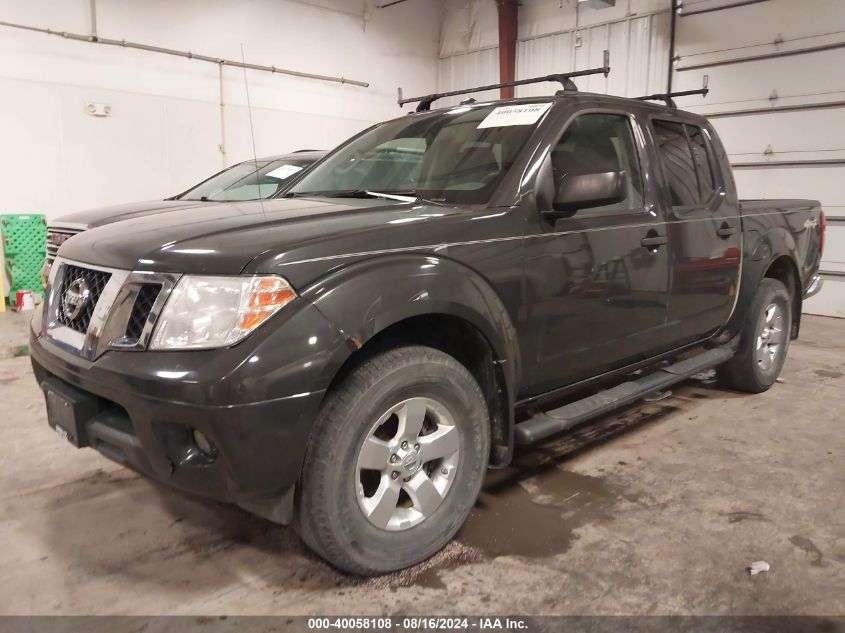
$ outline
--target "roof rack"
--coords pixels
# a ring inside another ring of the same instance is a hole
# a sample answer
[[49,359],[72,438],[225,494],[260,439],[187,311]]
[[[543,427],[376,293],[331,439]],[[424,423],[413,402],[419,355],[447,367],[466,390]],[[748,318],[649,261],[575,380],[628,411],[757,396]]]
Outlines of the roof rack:
[[424,96],[403,99],[401,86],[399,89],[397,102],[400,107],[408,103],[419,102],[416,111],[420,112],[430,110],[431,103],[441,98],[494,89],[544,82],[558,82],[562,84],[564,91],[578,91],[577,87],[571,78],[590,75],[603,74],[606,78],[610,70],[608,49],[603,51],[603,67],[565,73],[559,73],[533,78],[500,83],[446,92],[429,94]]
[[701,94],[704,98],[709,92],[708,84],[709,80],[708,75],[704,75],[702,88],[698,89],[665,93],[660,93],[637,97],[634,99],[639,100],[647,101],[651,100],[656,101],[664,101],[667,106],[673,108],[677,109],[677,105],[674,101],[674,97],[697,95]]

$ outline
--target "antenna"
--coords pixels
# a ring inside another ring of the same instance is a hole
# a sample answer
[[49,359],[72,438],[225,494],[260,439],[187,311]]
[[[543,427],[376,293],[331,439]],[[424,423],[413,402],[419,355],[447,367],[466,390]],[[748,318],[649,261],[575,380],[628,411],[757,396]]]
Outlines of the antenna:
[[260,185],[260,177],[258,173],[259,169],[256,150],[254,128],[248,84],[243,43],[240,44],[245,88],[248,110],[253,156],[255,168],[256,183],[258,198],[262,212],[266,216],[264,208],[263,198],[261,194]]

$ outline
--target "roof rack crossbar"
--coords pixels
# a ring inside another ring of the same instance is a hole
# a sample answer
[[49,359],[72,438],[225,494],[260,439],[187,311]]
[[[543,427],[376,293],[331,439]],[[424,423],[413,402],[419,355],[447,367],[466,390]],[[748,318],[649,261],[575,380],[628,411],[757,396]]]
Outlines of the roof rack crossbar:
[[660,93],[637,97],[636,100],[651,101],[664,101],[666,105],[672,108],[678,108],[673,99],[676,97],[696,95],[702,95],[704,98],[709,92],[708,84],[710,78],[704,74],[702,88],[693,90],[680,91],[665,93]]
[[577,91],[577,87],[571,78],[590,75],[603,74],[606,78],[610,70],[609,63],[609,51],[605,50],[603,54],[603,66],[595,68],[565,73],[557,73],[533,78],[500,83],[464,89],[432,94],[410,98],[403,98],[401,88],[399,88],[397,102],[400,107],[408,103],[419,102],[416,111],[428,111],[432,103],[437,99],[506,87],[510,87],[543,82],[557,82],[561,83],[565,91]]

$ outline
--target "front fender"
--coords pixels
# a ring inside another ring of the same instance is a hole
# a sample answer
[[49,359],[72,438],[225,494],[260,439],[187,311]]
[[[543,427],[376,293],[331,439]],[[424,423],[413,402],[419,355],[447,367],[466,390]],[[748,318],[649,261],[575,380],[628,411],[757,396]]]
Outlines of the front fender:
[[412,317],[429,314],[443,314],[461,318],[476,327],[489,342],[497,361],[502,361],[508,388],[512,392],[520,374],[517,335],[509,315],[493,287],[476,271],[451,259],[437,256],[404,253],[379,257],[357,262],[333,272],[301,290],[301,295],[315,306],[340,332],[351,344],[343,353],[348,357],[354,349],[362,346],[375,335],[394,324]]

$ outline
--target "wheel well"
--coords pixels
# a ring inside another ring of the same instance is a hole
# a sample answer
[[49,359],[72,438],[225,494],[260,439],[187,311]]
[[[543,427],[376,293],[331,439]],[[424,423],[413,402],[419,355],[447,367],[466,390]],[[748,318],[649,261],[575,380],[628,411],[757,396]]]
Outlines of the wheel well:
[[802,307],[802,292],[800,279],[796,265],[790,257],[784,255],[775,259],[769,266],[763,278],[769,278],[776,279],[782,282],[789,291],[792,305],[792,327],[791,336],[793,339],[798,337]]
[[491,424],[491,446],[490,465],[495,466],[506,466],[511,454],[510,409],[507,387],[501,364],[487,338],[473,325],[464,319],[444,314],[430,314],[412,317],[398,322],[377,333],[347,359],[331,381],[329,390],[359,365],[377,353],[403,345],[425,345],[449,354],[465,366],[477,381],[487,402]]

